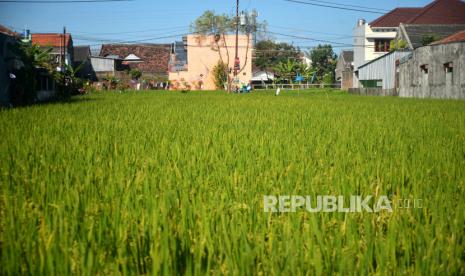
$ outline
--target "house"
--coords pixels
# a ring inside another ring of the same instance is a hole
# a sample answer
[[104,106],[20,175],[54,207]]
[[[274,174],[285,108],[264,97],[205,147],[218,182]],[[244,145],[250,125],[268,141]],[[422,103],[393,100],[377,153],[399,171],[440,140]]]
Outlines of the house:
[[192,34],[194,35],[189,35],[185,38],[186,44],[185,51],[187,55],[187,63],[181,71],[179,66],[172,67],[169,74],[169,79],[174,87],[187,85],[198,90],[213,90],[217,88],[215,85],[215,79],[213,75],[213,69],[221,60],[229,67],[229,71],[233,72],[235,64],[241,69],[237,77],[233,82],[237,85],[249,83],[252,77],[252,50],[253,46],[251,37],[244,35],[239,35],[238,40],[238,64],[235,60],[235,45],[236,39],[235,35],[226,35],[222,37],[212,35],[208,36]]
[[465,24],[465,2],[458,0],[436,0],[424,7],[412,8],[397,8],[369,23],[362,19],[359,20],[354,30],[354,87],[359,87],[358,74],[358,68],[362,65],[372,60],[384,55],[390,51],[390,47],[391,41],[397,37],[398,30],[401,23],[407,24],[418,25],[432,24],[439,25],[446,25]]
[[19,69],[21,65],[19,60],[16,54],[13,49],[19,42],[20,35],[1,25],[0,26],[0,106],[9,106],[11,102],[10,96],[11,86],[11,82],[15,79],[14,71]]
[[65,64],[72,66],[74,58],[73,57],[74,52],[72,36],[68,33],[64,34],[56,33],[33,33],[31,39],[33,45],[38,45],[44,48],[51,48],[52,50],[50,53],[51,59],[56,65],[58,69],[61,65],[61,60],[64,55]]
[[91,58],[91,51],[89,46],[74,46],[73,51],[73,66],[74,68],[78,68],[79,66],[79,70],[76,72],[76,76],[83,79],[95,80],[96,76],[94,71],[92,67]]
[[172,44],[103,44],[100,53],[100,57],[106,57],[115,60],[121,60],[121,66],[124,66],[127,70],[134,69],[140,70],[143,76],[149,78],[168,78],[168,73],[169,65],[172,49]]
[[[72,36],[68,33],[63,34],[59,33],[35,33],[31,35],[31,44],[40,46],[42,48],[51,48],[50,57],[53,65],[60,71],[62,66],[67,65],[73,66],[73,57],[74,53]],[[54,79],[47,70],[43,69],[39,70],[38,85],[37,98],[41,101],[54,97],[56,93],[56,84]],[[62,64],[63,60],[64,64]]]
[[342,50],[338,58],[335,71],[335,77],[337,82],[340,82],[341,86],[341,89],[346,90],[353,87],[353,66],[354,52],[351,50]]
[[399,97],[435,98],[465,99],[465,31],[461,31],[448,37],[427,46],[420,47],[414,50],[412,54],[400,60],[398,65],[399,79]]

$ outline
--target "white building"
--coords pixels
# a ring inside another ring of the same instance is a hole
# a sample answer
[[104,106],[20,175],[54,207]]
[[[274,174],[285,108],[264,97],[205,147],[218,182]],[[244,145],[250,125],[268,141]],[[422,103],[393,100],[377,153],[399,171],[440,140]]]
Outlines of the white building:
[[397,8],[369,23],[367,23],[364,19],[360,19],[354,29],[354,88],[359,88],[361,85],[359,81],[359,67],[390,52],[390,42],[396,38],[400,24],[423,25],[429,24],[442,25],[465,24],[465,2],[458,0],[435,0],[425,7],[411,8]]

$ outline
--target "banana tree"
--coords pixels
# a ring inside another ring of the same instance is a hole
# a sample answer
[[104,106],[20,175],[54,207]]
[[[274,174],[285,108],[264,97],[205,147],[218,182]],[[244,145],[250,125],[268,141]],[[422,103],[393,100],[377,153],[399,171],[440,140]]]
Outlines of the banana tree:
[[288,58],[287,62],[280,62],[274,69],[276,72],[280,77],[280,79],[286,81],[290,83],[292,82],[294,76],[296,76],[298,71],[299,71],[299,62],[298,64],[295,60],[289,59]]
[[316,70],[312,69],[313,68],[309,66],[303,63],[302,62],[300,69],[300,75],[305,79],[307,83],[312,80],[312,79],[316,73]]

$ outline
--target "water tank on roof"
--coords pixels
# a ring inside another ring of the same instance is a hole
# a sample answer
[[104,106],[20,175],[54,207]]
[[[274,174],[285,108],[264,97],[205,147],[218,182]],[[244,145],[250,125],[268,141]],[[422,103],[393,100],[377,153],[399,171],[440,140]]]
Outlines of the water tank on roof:
[[28,29],[24,29],[23,32],[23,37],[24,39],[28,39],[30,35],[30,30]]

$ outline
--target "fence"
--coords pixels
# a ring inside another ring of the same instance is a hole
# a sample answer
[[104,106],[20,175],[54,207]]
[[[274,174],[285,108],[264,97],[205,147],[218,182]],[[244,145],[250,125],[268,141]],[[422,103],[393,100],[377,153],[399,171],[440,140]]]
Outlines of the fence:
[[338,89],[342,88],[340,83],[336,83],[334,84],[254,84],[253,87],[254,90],[273,90],[279,88],[284,89],[295,90],[299,90],[315,88],[333,88]]

